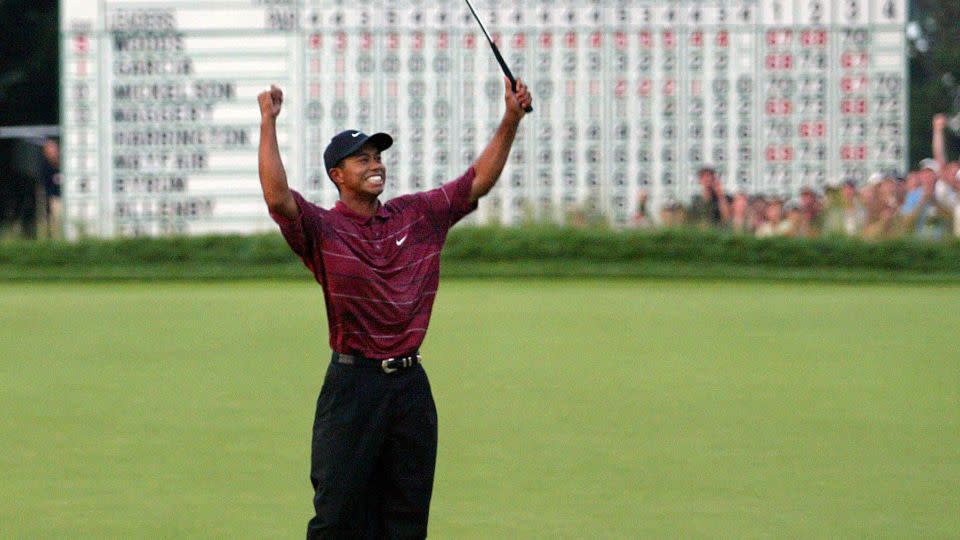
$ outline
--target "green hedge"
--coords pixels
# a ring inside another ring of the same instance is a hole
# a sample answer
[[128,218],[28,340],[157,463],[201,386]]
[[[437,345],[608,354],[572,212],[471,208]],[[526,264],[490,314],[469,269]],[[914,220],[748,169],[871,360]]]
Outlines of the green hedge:
[[[571,277],[597,276],[836,280],[960,282],[960,241],[934,243],[906,240],[871,242],[845,238],[796,239],[782,238],[757,238],[691,230],[625,231],[547,227],[522,228],[460,227],[451,232],[444,252],[442,269],[446,275],[468,277],[512,276]],[[73,243],[9,241],[0,243],[0,280],[104,279],[164,279],[311,278],[278,234],[253,236],[185,237],[155,239],[85,240]]]

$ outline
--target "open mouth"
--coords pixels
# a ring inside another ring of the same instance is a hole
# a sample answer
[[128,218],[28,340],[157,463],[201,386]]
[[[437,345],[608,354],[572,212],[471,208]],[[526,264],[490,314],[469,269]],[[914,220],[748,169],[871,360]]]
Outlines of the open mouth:
[[384,182],[383,177],[380,175],[375,175],[367,178],[367,182],[375,186],[383,186]]

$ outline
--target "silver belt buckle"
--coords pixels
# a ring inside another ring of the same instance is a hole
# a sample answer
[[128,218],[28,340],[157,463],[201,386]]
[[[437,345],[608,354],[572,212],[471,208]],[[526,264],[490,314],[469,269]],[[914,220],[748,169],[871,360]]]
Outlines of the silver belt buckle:
[[381,362],[381,366],[384,372],[388,374],[395,372],[399,369],[404,368],[408,368],[421,361],[421,354],[417,354],[414,356],[408,357],[404,357],[400,367],[396,368],[390,367],[389,363],[399,358],[394,357],[386,359]]
[[390,358],[386,359],[381,362],[381,366],[384,372],[388,374],[392,373],[397,371],[397,368],[393,368],[389,366],[389,362],[390,362],[395,359],[393,358]]

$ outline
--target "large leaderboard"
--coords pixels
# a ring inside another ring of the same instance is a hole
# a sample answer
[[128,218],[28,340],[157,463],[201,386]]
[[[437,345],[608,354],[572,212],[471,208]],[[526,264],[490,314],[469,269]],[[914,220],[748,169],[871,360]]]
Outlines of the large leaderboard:
[[[389,171],[385,197],[433,187],[459,175],[476,158],[498,123],[503,107],[503,82],[492,53],[462,0],[70,0],[62,2],[62,115],[67,236],[71,237],[252,232],[272,229],[259,190],[257,158],[259,112],[255,96],[272,82],[284,88],[286,98],[277,131],[291,186],[325,207],[338,197],[322,166],[322,150],[332,135],[347,128],[391,132],[397,143],[385,155]],[[536,111],[525,120],[502,180],[470,220],[510,224],[533,220],[561,220],[572,208],[602,213],[615,223],[629,223],[640,191],[646,191],[655,205],[686,200],[698,190],[694,172],[705,162],[717,166],[728,189],[792,197],[804,186],[820,187],[844,179],[863,180],[872,172],[905,168],[906,107],[905,0],[531,0],[527,2],[480,0],[474,2],[511,68],[531,85]]]

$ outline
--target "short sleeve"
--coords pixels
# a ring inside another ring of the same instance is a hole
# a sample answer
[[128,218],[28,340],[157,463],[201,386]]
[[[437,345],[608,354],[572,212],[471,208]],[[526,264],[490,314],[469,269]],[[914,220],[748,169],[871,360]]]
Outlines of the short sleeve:
[[309,260],[313,254],[315,245],[319,244],[320,224],[322,219],[323,209],[303,198],[297,191],[290,190],[299,208],[299,214],[297,218],[292,220],[270,211],[270,216],[279,226],[283,236],[293,251],[305,261]]
[[445,223],[447,227],[451,227],[462,218],[477,208],[477,202],[471,203],[470,198],[471,189],[475,175],[475,169],[471,166],[462,176],[445,184],[438,188],[421,193],[421,198],[425,206],[425,210],[438,222]]

